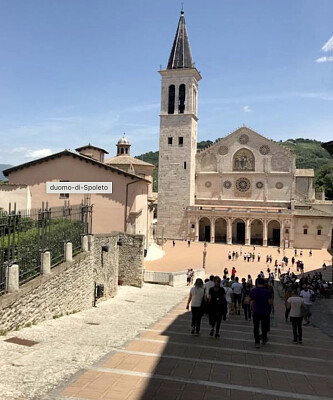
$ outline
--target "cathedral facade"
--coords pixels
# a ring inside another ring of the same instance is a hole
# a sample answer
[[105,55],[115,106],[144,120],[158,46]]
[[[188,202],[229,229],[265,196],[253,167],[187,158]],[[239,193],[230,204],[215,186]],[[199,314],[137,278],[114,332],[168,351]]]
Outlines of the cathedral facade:
[[310,169],[296,169],[295,154],[279,144],[244,126],[238,129],[197,154],[197,130],[198,86],[201,76],[193,64],[185,22],[184,14],[182,11],[167,68],[159,72],[162,78],[159,150],[159,175],[157,237],[226,243],[238,243],[246,245],[274,245],[286,248],[290,247],[305,248],[330,248],[332,244],[332,231],[333,211],[332,202],[325,200],[324,193],[316,192],[313,186],[314,171]]

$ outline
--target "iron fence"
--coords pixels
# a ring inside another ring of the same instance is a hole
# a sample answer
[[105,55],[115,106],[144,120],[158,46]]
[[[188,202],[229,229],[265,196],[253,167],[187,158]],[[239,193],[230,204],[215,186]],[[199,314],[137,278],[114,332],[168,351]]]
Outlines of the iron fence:
[[21,211],[11,210],[10,207],[8,212],[0,211],[0,295],[6,291],[6,270],[9,265],[16,263],[19,265],[19,278],[20,284],[32,279],[41,273],[41,254],[45,251],[50,251],[51,255],[51,267],[64,260],[64,247],[66,242],[72,242],[73,246],[73,254],[77,254],[80,250],[82,236],[91,233],[92,213],[92,206],[87,204],[72,205],[65,203],[64,207],[49,208],[47,204],[43,204],[41,209],[36,209]]

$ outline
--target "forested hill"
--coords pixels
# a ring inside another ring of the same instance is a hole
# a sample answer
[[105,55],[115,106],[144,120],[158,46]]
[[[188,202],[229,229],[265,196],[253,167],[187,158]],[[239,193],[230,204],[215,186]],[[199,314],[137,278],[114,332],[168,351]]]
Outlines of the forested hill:
[[[309,168],[313,168],[315,171],[315,186],[318,188],[324,188],[326,193],[327,198],[333,199],[333,163],[329,153],[325,149],[320,146],[322,142],[309,139],[297,138],[299,139],[289,139],[283,142],[281,141],[278,143],[286,147],[294,152],[296,156],[296,167],[304,169]],[[136,157],[140,159],[153,164],[156,166],[154,173],[154,191],[157,191],[158,161],[159,153],[157,150],[156,152],[149,152]],[[210,146],[215,142],[209,140],[198,142],[197,147],[198,151]]]

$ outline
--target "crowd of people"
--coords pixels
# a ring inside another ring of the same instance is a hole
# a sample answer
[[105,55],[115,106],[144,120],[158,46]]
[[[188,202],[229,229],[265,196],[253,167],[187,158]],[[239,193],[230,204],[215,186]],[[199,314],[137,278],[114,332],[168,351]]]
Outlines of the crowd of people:
[[[222,321],[227,321],[230,315],[244,315],[245,320],[253,320],[253,326],[255,347],[260,348],[261,344],[267,344],[271,317],[274,313],[274,275],[268,268],[267,276],[261,271],[256,279],[254,285],[251,275],[240,280],[236,275],[237,271],[233,266],[230,276],[226,267],[222,278],[212,275],[203,282],[202,278],[197,278],[193,287],[191,288],[186,308],[189,309],[190,303],[192,312],[191,335],[200,335],[201,318],[207,313],[210,327],[210,336],[220,337],[220,329]],[[280,275],[280,281],[285,292],[285,319],[291,321],[293,332],[293,343],[302,344],[302,324],[306,325],[310,324],[311,309],[316,293],[320,293],[322,287],[329,289],[328,285],[322,278],[321,273],[316,273],[312,276],[309,274],[298,279],[296,275],[288,270],[288,272]]]
[[191,334],[196,335],[200,334],[201,319],[204,314],[207,314],[210,327],[210,336],[220,337],[220,332],[221,322],[228,320],[229,315],[241,315],[242,309],[245,320],[253,320],[255,347],[260,348],[261,343],[266,344],[268,340],[268,333],[270,329],[270,317],[274,310],[274,292],[273,281],[269,278],[265,279],[262,272],[257,276],[254,286],[252,278],[249,274],[247,279],[242,278],[241,283],[236,275],[236,271],[234,268],[229,279],[226,269],[222,279],[218,276],[211,275],[204,283],[201,278],[197,278],[193,287],[191,288],[186,308],[189,309],[191,303],[192,318],[191,325]]

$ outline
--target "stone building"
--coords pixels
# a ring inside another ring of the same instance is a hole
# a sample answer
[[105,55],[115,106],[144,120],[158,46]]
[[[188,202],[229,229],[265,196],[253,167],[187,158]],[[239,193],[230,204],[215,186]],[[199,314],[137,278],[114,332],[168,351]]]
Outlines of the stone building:
[[[3,172],[8,179],[9,184],[0,186],[0,206],[7,210],[9,202],[17,204],[17,209],[41,208],[42,202],[47,202],[49,207],[63,206],[65,200],[73,204],[79,204],[86,195],[69,193],[53,194],[46,194],[46,182],[113,182],[113,190],[112,194],[89,194],[90,200],[93,205],[93,211],[92,234],[103,234],[115,231],[137,234],[145,236],[145,248],[148,248],[151,241],[153,232],[152,225],[154,211],[152,205],[152,175],[154,166],[129,156],[130,143],[124,138],[117,143],[117,156],[106,160],[104,155],[109,153],[105,150],[90,144],[77,148],[76,151],[65,150],[55,154],[12,167]],[[128,151],[123,153],[120,149],[128,148]],[[126,143],[122,143],[125,139]]]
[[187,239],[215,242],[251,244],[306,248],[329,248],[332,244],[332,202],[325,200],[324,193],[316,192],[313,186],[314,171],[310,169],[296,169],[295,156],[292,152],[275,142],[244,126],[233,132],[203,151],[197,154],[197,127],[198,83],[201,77],[193,62],[185,22],[184,13],[182,11],[167,67],[159,72],[162,78],[162,92],[160,122],[159,157],[159,182],[157,236],[166,238]]

